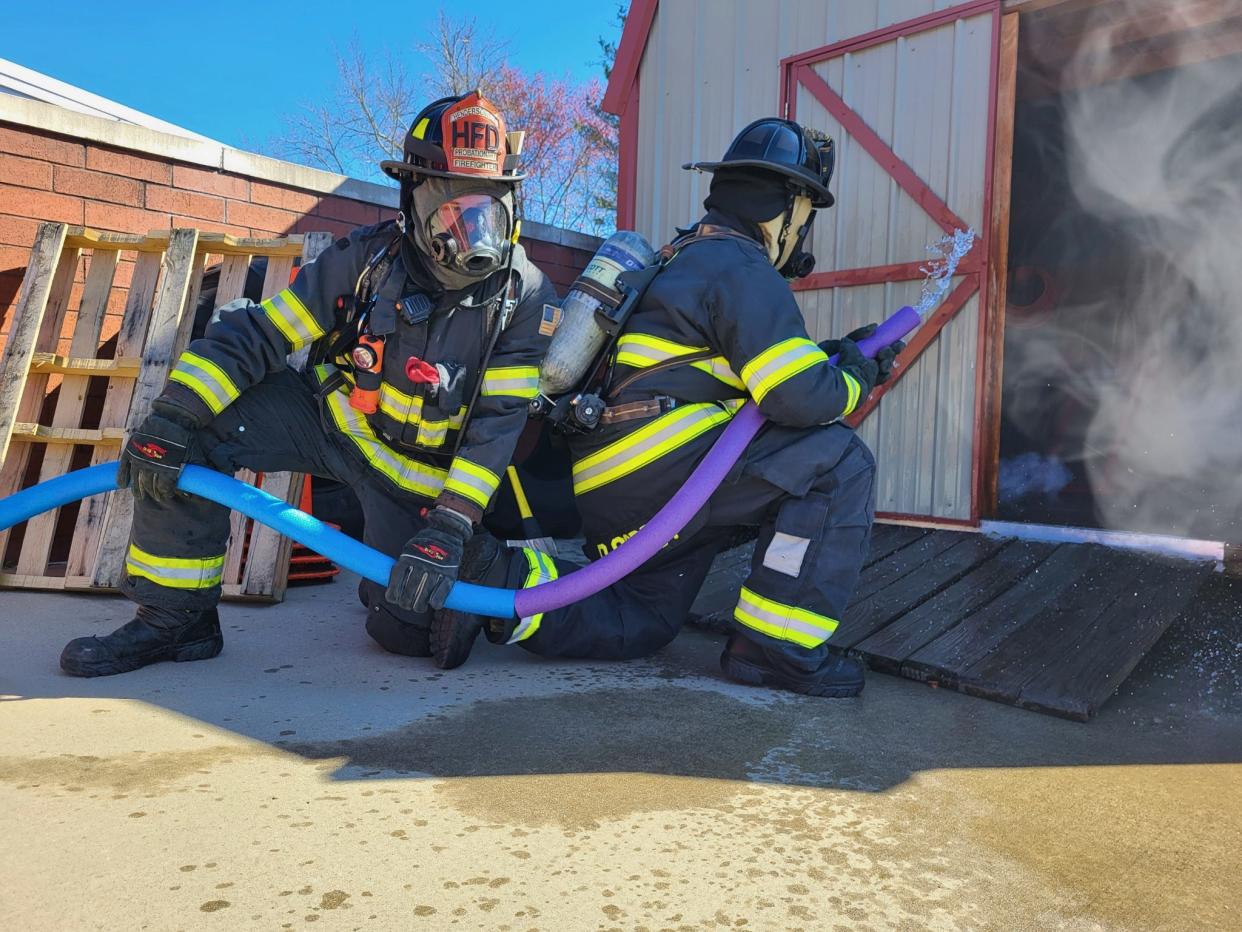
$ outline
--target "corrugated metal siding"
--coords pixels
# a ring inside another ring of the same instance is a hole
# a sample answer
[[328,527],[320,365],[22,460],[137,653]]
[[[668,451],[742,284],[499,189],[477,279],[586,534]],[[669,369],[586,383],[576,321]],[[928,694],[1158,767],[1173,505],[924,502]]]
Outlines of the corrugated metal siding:
[[[683,161],[718,157],[737,130],[753,119],[779,111],[780,59],[956,5],[953,0],[782,0],[761,4],[740,0],[661,0],[641,67],[636,216],[638,230],[658,244],[699,215],[709,177],[680,170]],[[964,219],[981,230],[985,194],[991,18],[986,13],[816,65],[817,73]],[[975,295],[865,423],[861,431],[881,462],[877,506],[883,511],[951,518],[970,518],[973,417],[979,302]],[[820,213],[813,233],[818,272],[923,259],[926,245],[941,236],[939,228],[804,90],[796,98],[797,119],[830,132],[838,140],[837,207]],[[818,339],[841,334],[918,298],[918,282],[798,293],[811,334]]]

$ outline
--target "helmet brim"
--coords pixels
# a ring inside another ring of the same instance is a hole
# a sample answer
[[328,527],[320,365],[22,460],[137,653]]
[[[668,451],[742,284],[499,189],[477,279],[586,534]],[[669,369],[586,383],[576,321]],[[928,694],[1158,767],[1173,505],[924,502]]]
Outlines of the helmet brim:
[[733,159],[733,160],[709,162],[705,161],[688,163],[683,164],[682,169],[712,173],[718,170],[726,170],[742,168],[751,168],[781,175],[794,181],[811,194],[812,204],[817,209],[831,207],[835,202],[834,196],[826,186],[791,168],[787,168],[769,161],[754,159]]
[[425,168],[402,161],[384,160],[379,163],[382,171],[387,175],[396,180],[415,175],[424,175],[464,180],[477,179],[493,181],[518,183],[525,179],[526,175],[522,173],[506,174],[466,174]]

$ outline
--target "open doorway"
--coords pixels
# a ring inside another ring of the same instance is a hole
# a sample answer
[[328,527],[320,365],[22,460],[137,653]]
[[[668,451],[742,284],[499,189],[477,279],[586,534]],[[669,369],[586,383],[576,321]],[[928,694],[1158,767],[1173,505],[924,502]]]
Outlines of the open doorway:
[[1070,3],[1022,17],[1014,142],[997,516],[1005,520],[1104,528],[1229,541],[1242,541],[1242,131],[1242,8],[1235,2],[1116,2],[1105,4]]

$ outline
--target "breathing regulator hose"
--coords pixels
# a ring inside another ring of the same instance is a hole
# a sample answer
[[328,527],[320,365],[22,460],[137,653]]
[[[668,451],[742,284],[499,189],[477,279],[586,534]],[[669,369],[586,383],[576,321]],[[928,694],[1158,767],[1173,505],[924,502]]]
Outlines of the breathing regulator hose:
[[[447,608],[499,618],[526,617],[568,606],[608,587],[647,561],[685,527],[720,484],[765,421],[753,402],[742,407],[684,484],[667,503],[640,531],[608,555],[560,579],[519,591],[491,588],[458,581],[449,594]],[[184,468],[178,484],[181,490],[217,502],[266,525],[364,577],[385,586],[395,560],[355,540],[264,491],[207,468],[191,465]],[[49,480],[0,500],[0,531],[39,514],[89,496],[116,490],[116,463],[104,463]],[[903,307],[858,346],[870,358],[881,348],[908,335],[922,320],[913,308]]]

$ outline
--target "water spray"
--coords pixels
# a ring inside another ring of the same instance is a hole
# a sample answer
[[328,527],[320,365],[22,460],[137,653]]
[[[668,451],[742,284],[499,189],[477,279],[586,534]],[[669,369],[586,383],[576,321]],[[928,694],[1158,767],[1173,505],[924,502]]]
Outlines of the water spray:
[[[516,591],[456,582],[448,597],[446,608],[499,618],[527,617],[565,607],[609,587],[657,554],[686,525],[713,494],[765,421],[753,401],[741,408],[680,489],[646,525],[614,551],[587,566],[554,581]],[[338,531],[268,493],[210,469],[193,465],[184,467],[177,488],[224,505],[274,529],[353,572],[385,586],[395,560]],[[859,343],[859,350],[868,357],[912,332],[945,296],[960,260],[969,252],[977,235],[971,230],[957,231],[928,248],[932,256],[924,270],[928,274],[918,305],[903,307],[882,323],[873,335]],[[0,531],[40,513],[86,497],[115,490],[116,463],[106,463],[69,473],[0,500]]]

